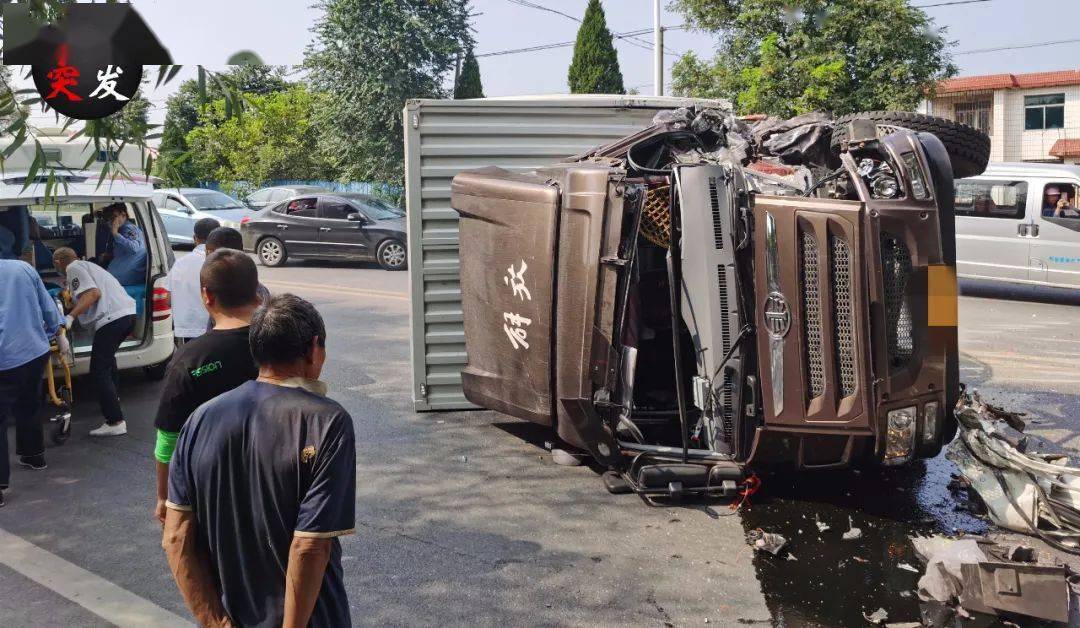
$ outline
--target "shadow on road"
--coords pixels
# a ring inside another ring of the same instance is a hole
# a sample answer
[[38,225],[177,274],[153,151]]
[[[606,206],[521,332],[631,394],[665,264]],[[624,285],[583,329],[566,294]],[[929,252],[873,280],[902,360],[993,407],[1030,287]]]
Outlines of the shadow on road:
[[1080,290],[1011,284],[978,280],[962,279],[959,283],[960,295],[969,297],[1026,301],[1039,303],[1069,305],[1080,305]]

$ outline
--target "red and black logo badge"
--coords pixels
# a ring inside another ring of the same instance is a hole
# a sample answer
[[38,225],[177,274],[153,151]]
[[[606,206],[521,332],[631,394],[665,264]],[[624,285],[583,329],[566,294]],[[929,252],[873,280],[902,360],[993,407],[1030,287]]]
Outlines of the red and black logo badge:
[[54,64],[36,64],[32,66],[32,76],[37,89],[48,106],[65,116],[85,120],[102,118],[122,109],[138,91],[142,76],[142,67],[138,65],[99,65],[82,63],[70,57],[68,44],[58,45]]
[[34,83],[45,104],[62,115],[83,120],[99,119],[121,110],[137,94],[145,65],[169,65],[173,62],[168,52],[134,9],[129,4],[76,3],[65,5],[57,22],[42,24],[31,19],[27,3],[8,3],[3,5],[4,27],[4,63],[8,65],[29,65]]

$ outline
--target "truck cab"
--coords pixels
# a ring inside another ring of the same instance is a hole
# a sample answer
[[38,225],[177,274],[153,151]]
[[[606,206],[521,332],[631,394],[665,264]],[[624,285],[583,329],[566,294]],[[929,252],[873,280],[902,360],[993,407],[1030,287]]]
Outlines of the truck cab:
[[958,395],[953,179],[949,153],[934,134],[853,125],[834,158],[837,166],[809,190],[789,186],[709,151],[678,152],[685,138],[659,125],[554,166],[521,174],[490,167],[455,176],[451,203],[460,215],[462,305],[468,362],[461,375],[465,396],[474,404],[549,426],[560,441],[586,452],[611,471],[608,489],[653,494],[730,492],[753,466],[785,464],[803,468],[844,467],[867,462],[893,466],[935,455],[956,430],[950,411]]

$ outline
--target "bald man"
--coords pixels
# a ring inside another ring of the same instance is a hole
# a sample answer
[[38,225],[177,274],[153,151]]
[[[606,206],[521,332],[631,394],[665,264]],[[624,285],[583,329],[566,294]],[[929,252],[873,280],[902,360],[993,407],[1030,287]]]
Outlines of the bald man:
[[78,259],[74,250],[63,246],[53,253],[53,262],[58,271],[66,277],[68,288],[76,304],[66,318],[68,328],[77,320],[80,326],[93,332],[90,368],[104,420],[103,424],[90,432],[90,436],[116,436],[126,434],[126,425],[118,395],[118,376],[116,354],[120,345],[132,332],[136,317],[136,304],[116,278],[103,268],[96,264]]

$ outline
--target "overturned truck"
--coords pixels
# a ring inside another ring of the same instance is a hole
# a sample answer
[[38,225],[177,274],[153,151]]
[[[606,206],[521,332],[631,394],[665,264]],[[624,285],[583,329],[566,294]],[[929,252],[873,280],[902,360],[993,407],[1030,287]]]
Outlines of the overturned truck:
[[[801,469],[841,467],[865,463],[896,465],[936,454],[957,428],[950,411],[958,396],[953,178],[982,172],[990,149],[987,136],[960,124],[913,114],[873,113],[831,121],[819,115],[751,127],[725,112],[688,109],[661,113],[649,129],[544,169],[519,174],[493,167],[464,172],[452,180],[452,206],[460,213],[461,286],[468,363],[461,376],[466,397],[477,405],[548,426],[567,446],[583,450],[609,469],[604,477],[608,490],[649,495],[724,494],[735,491],[752,466],[789,463]],[[812,176],[781,176],[780,161]]]

